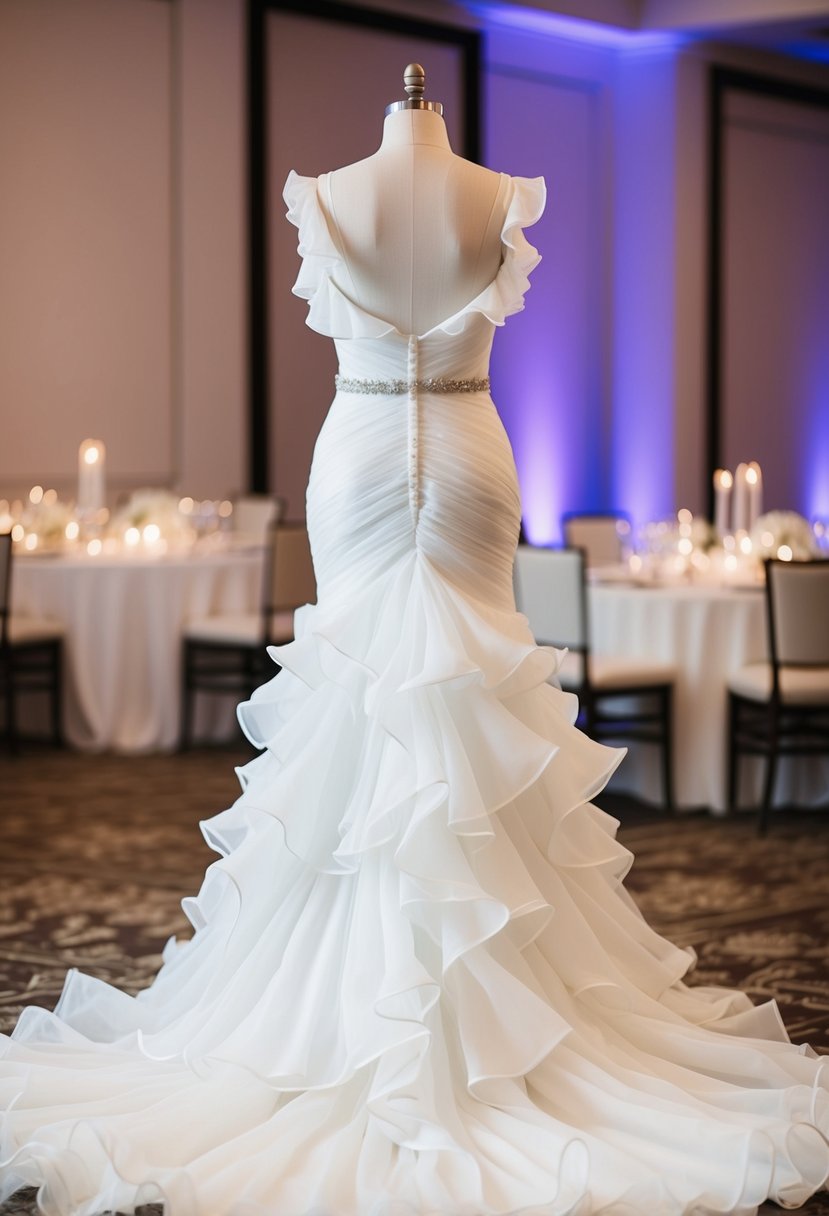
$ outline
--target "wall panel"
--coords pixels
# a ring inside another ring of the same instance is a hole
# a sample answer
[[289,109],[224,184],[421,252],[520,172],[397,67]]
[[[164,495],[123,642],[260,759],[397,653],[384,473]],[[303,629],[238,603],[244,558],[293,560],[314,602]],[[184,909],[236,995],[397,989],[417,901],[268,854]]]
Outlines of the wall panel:
[[829,515],[829,186],[829,110],[734,90],[726,93],[724,111],[724,182],[722,292],[721,451],[724,464],[732,469],[739,461],[758,460],[763,468],[766,507],[795,510],[807,515]]
[[487,163],[493,168],[524,177],[544,176],[549,193],[545,216],[526,235],[543,256],[534,274],[525,312],[496,334],[492,364],[494,397],[511,440],[519,472],[528,538],[541,544],[558,538],[562,511],[600,506],[605,475],[606,448],[602,422],[603,302],[601,258],[603,239],[601,182],[600,89],[597,81],[491,63],[487,75]]
[[4,424],[0,456],[0,487],[5,495],[40,480],[72,494],[79,442],[90,434],[107,442],[110,487],[169,481],[176,477],[174,369],[171,329],[173,256],[172,99],[173,6],[161,0],[5,0],[0,7],[0,163],[4,168],[0,204],[0,398]]

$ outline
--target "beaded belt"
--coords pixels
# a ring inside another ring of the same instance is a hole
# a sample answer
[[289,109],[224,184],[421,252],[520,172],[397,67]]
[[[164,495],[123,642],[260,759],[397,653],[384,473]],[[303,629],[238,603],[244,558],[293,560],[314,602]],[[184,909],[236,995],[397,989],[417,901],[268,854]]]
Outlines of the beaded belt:
[[335,385],[338,391],[351,393],[385,395],[401,395],[416,391],[442,394],[490,392],[490,377],[480,378],[453,379],[445,377],[428,378],[411,381],[401,379],[389,380],[351,378],[335,375]]

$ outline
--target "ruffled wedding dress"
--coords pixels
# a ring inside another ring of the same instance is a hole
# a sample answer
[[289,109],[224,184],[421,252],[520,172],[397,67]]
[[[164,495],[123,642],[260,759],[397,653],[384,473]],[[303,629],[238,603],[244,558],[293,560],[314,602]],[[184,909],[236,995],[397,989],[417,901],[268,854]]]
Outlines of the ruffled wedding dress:
[[510,447],[484,384],[494,329],[520,308],[537,255],[521,233],[543,209],[543,182],[502,177],[508,199],[501,266],[494,281],[462,310],[419,337],[403,335],[347,296],[314,181],[291,174],[286,193],[305,263],[294,291],[310,300],[310,325],[337,340],[341,384],[317,444],[307,502],[320,602],[298,614],[296,640],[274,654],[284,670],[239,709],[243,727],[264,752],[240,772],[243,791],[235,805],[202,826],[219,857],[186,909],[196,931],[191,941],[169,944],[156,983],[134,999],[82,974],[71,974],[55,1013],[28,1008],[0,1061],[3,1191],[38,1184],[46,1213],[92,1213],[162,1199],[170,1216],[361,1216],[752,1213],[767,1196],[794,1207],[823,1183],[829,1166],[826,1074],[810,1051],[789,1044],[774,1005],[753,1008],[741,994],[683,985],[692,957],[652,932],[621,885],[632,858],[614,839],[615,822],[590,803],[621,757],[574,729],[575,701],[550,683],[559,656],[536,646],[512,599],[512,566],[519,523],[519,497]]

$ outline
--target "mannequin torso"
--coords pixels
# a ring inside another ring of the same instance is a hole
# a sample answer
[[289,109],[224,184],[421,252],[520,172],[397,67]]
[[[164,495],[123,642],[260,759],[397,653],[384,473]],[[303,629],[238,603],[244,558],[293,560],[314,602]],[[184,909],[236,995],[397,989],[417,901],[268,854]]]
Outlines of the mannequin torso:
[[509,199],[507,178],[453,154],[442,117],[433,111],[399,110],[386,116],[382,145],[371,157],[320,177],[320,200],[349,279],[339,285],[368,311],[388,321],[404,334],[423,334],[468,303],[494,278],[501,260],[501,231]]

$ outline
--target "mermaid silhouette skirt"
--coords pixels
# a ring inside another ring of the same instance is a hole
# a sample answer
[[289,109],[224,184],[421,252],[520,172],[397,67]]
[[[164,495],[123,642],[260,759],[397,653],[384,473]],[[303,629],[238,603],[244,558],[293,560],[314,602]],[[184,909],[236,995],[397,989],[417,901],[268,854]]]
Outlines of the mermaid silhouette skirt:
[[511,451],[484,382],[493,332],[522,302],[537,255],[522,234],[544,207],[541,182],[504,178],[510,196],[499,276],[477,299],[426,335],[404,336],[345,296],[337,284],[338,259],[318,203],[316,181],[290,175],[286,195],[305,261],[295,290],[310,301],[310,324],[336,340],[343,379],[317,444],[308,495],[308,518],[318,582],[318,603],[298,613],[295,641],[276,650],[281,672],[240,709],[241,724],[262,753],[240,771],[242,794],[232,807],[201,826],[219,857],[186,907],[194,936],[168,945],[157,980],[136,998],[73,972],[54,1013],[30,1007],[0,1050],[0,1195],[34,1184],[46,1213],[94,1213],[162,1199],[170,1216],[453,1216],[752,1213],[769,1196],[794,1207],[824,1183],[829,1167],[827,1074],[812,1053],[789,1043],[774,1004],[754,1008],[740,993],[684,985],[694,959],[649,928],[622,885],[632,857],[614,839],[615,822],[592,804],[621,757],[575,730],[576,703],[553,682],[560,655],[537,646],[513,604],[511,571],[521,512]]

